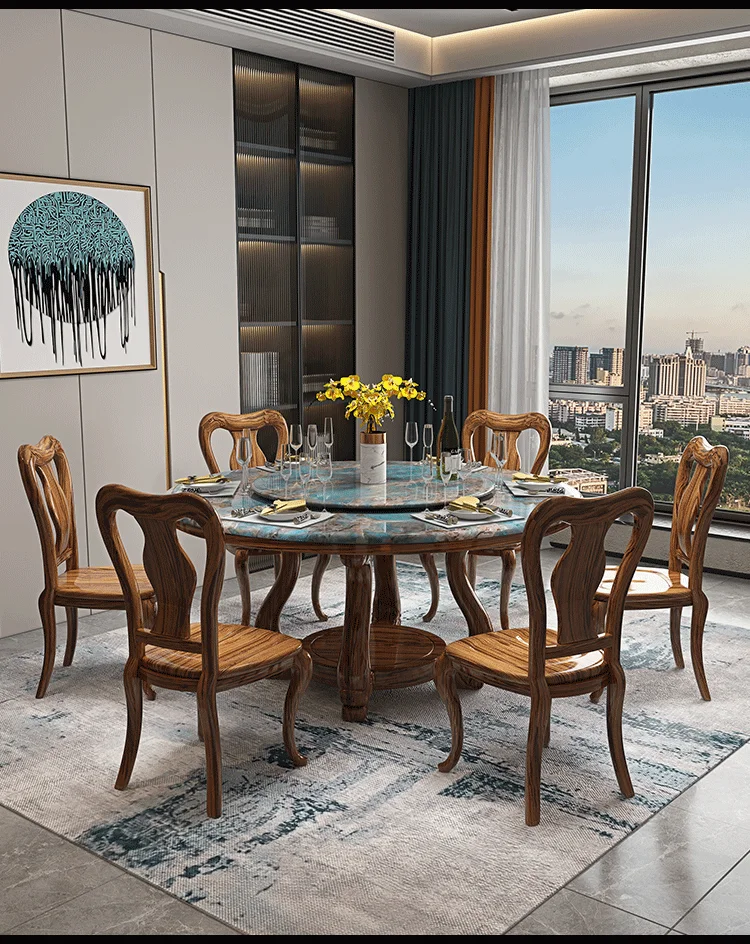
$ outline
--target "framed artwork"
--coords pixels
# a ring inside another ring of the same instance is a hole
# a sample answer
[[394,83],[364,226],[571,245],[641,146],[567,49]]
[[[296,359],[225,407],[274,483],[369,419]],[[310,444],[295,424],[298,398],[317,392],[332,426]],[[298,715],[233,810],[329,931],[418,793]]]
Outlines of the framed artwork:
[[0,378],[156,368],[150,187],[0,173]]

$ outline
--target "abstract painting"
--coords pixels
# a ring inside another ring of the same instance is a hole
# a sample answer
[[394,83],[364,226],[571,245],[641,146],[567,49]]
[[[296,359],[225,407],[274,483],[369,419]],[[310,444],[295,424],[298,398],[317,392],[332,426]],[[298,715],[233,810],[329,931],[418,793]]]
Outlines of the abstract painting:
[[154,298],[149,187],[5,174],[0,174],[0,378],[50,374],[155,368]]

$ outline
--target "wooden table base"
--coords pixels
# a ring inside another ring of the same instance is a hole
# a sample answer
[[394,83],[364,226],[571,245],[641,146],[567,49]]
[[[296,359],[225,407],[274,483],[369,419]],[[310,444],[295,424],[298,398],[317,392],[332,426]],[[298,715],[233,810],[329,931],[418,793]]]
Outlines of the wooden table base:
[[[445,649],[445,643],[440,637],[419,628],[388,624],[382,625],[375,624],[371,627],[369,658],[373,690],[398,688],[419,685],[434,679],[434,663]],[[313,678],[331,686],[339,687],[338,668],[344,630],[343,626],[323,629],[305,638],[303,645],[313,659]]]

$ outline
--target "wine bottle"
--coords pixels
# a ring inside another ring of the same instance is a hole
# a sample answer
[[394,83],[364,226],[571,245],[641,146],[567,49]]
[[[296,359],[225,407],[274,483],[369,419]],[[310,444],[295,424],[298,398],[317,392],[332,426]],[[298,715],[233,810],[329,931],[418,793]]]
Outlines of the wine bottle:
[[437,447],[436,458],[441,462],[443,453],[450,453],[448,460],[451,464],[452,473],[450,481],[457,480],[461,457],[460,440],[453,413],[453,396],[447,394],[444,398],[444,412],[437,439]]

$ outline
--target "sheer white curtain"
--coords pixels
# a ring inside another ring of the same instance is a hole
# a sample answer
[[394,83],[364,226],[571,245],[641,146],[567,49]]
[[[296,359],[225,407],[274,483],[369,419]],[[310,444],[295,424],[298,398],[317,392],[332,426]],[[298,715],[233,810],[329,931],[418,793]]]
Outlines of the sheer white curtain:
[[[495,92],[490,306],[489,409],[501,413],[548,412],[548,386],[550,270],[550,128],[548,72],[544,69],[497,75]],[[538,445],[536,435],[532,433],[520,436],[519,447],[523,469],[529,470]]]

